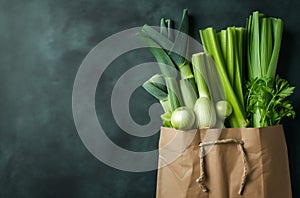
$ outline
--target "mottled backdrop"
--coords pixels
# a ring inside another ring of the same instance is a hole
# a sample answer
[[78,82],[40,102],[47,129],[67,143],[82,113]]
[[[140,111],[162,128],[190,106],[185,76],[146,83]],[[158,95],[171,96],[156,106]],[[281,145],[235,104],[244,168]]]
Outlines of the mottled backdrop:
[[[156,172],[130,173],[116,170],[101,163],[89,153],[80,140],[73,121],[71,105],[72,88],[77,70],[87,53],[99,42],[114,33],[145,24],[158,25],[161,16],[179,20],[183,8],[188,8],[192,16],[192,35],[199,40],[197,30],[209,26],[213,26],[218,29],[233,25],[240,26],[245,24],[245,19],[251,11],[258,10],[270,15],[283,18],[285,22],[285,29],[279,67],[279,73],[298,88],[292,98],[296,110],[300,115],[300,37],[299,14],[300,2],[296,0],[192,0],[163,1],[159,0],[44,0],[0,0],[0,140],[0,198],[44,198],[48,197],[62,198],[155,197]],[[100,80],[96,97],[96,103],[99,120],[111,139],[117,144],[125,148],[137,151],[155,150],[158,139],[157,135],[147,138],[136,138],[123,133],[114,122],[110,108],[110,94],[117,79],[127,70],[137,64],[153,60],[150,54],[143,49],[125,54],[112,63]],[[284,124],[288,144],[294,197],[300,197],[300,154],[300,140],[299,125],[300,121],[299,116],[294,120],[285,120]],[[132,116],[137,123],[145,124],[149,121],[148,108],[155,101],[140,88],[134,92],[130,103]]]

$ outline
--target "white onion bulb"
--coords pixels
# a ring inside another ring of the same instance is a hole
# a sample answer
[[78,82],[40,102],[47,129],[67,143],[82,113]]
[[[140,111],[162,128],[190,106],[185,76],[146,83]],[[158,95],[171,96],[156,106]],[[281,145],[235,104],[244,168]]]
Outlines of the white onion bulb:
[[216,104],[216,109],[217,115],[221,118],[225,118],[229,117],[232,113],[232,107],[230,103],[225,100],[220,100],[222,101],[218,101]]
[[215,111],[214,106],[208,97],[200,97],[196,102],[194,108],[195,116],[196,114],[197,124],[198,128],[202,129],[209,128],[213,127],[216,123],[216,115]]
[[190,108],[186,107],[178,107],[172,114],[171,119],[171,123],[173,127],[173,128],[183,130],[188,130],[192,129],[193,126],[195,122],[195,117],[194,113]]

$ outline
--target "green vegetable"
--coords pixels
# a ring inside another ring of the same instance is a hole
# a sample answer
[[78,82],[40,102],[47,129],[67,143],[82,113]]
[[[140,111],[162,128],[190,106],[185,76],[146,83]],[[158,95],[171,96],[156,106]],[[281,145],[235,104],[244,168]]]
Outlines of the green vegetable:
[[179,89],[176,78],[166,77],[165,76],[166,85],[168,90],[168,94],[171,108],[171,112],[173,112],[176,108],[180,107],[182,103],[181,101],[181,97]]
[[167,90],[164,79],[163,79],[162,75],[157,74],[153,76],[147,81],[143,84],[143,88],[149,93],[157,99],[159,100],[165,112],[171,111]]
[[160,22],[160,34],[161,34],[166,37],[168,36],[168,32],[166,22],[165,24],[165,20],[163,17]]
[[176,129],[185,130],[193,129],[192,128],[195,122],[195,117],[194,113],[190,108],[186,107],[178,107],[172,114],[171,118],[171,122],[172,126]]
[[[295,112],[291,103],[286,98],[292,94],[295,88],[290,86],[286,80],[282,79],[278,76],[276,76],[275,81],[275,87],[271,86],[271,78],[267,79],[257,78],[252,81],[248,82],[247,87],[249,91],[247,101],[247,111],[249,114],[249,116],[256,114],[258,108],[260,113],[261,118],[259,123],[259,127],[271,126],[280,124],[281,120],[285,117],[290,117],[295,118]],[[261,106],[257,106],[258,102]],[[253,127],[258,127],[257,125]]]
[[219,117],[219,118],[223,119],[229,117],[231,115],[232,111],[232,107],[230,103],[224,100],[220,100],[222,101],[218,101],[216,104],[216,110],[217,114]]
[[198,97],[198,95],[196,91],[195,92],[195,88],[196,90],[194,82],[192,79],[188,78],[189,79],[181,79],[180,82],[180,86],[184,103],[188,108],[193,109],[195,103]]
[[[175,42],[172,42],[172,33],[174,32],[169,29],[168,34],[168,38],[163,34],[158,32],[151,27],[147,25],[143,25],[142,31],[148,35],[146,36],[148,36],[156,42],[164,49],[169,49],[168,54],[170,58],[176,66],[180,72],[181,78],[182,79],[190,79],[189,81],[193,84],[192,86],[194,90],[197,94],[197,90],[193,74],[190,66],[190,62],[183,56],[180,55],[184,55],[188,56],[188,47],[189,49],[188,40],[189,26],[188,13],[187,9],[184,9],[182,17],[180,24],[179,30],[176,36]],[[164,27],[165,27],[165,23],[164,25],[160,25]],[[168,27],[172,26],[168,25]]]
[[171,123],[171,119],[172,113],[170,112],[165,112],[165,113],[161,115],[161,118],[164,126],[170,128],[172,128],[173,127]]
[[[157,31],[148,25],[144,25],[142,29],[143,34],[139,33],[138,35],[140,39],[152,46],[154,42],[156,47],[157,46],[164,59],[162,62],[168,65],[172,65],[172,68],[177,68],[180,72],[181,80],[180,84],[184,102],[185,105],[191,108],[193,108],[195,101],[198,96],[197,89],[193,73],[192,72],[189,61],[183,56],[179,55],[180,54],[186,55],[188,52],[188,35],[189,25],[187,9],[184,9],[183,13],[178,34],[176,36],[175,42],[172,42],[172,38],[171,21],[169,20],[161,19],[160,32]],[[171,100],[176,102],[176,98],[171,96],[174,92],[177,98],[181,105],[181,99],[179,95],[179,91],[176,80],[175,75],[166,75],[163,73],[173,73],[168,71],[171,68],[160,66],[168,88],[168,92]],[[171,106],[172,112],[180,104],[171,102],[172,108]],[[170,49],[167,51],[163,49]],[[170,92],[169,89],[173,89]],[[142,36],[145,38],[141,38]],[[171,98],[175,98],[174,100]]]
[[[190,67],[190,63],[189,62],[185,57],[180,55],[180,54],[187,55],[188,53],[188,39],[189,25],[188,14],[187,9],[184,9],[178,33],[176,36],[175,42],[173,42],[169,39],[167,38],[165,34],[164,35],[162,30],[161,34],[151,27],[147,25],[143,25],[142,32],[149,37],[160,46],[164,49],[168,49],[170,50],[166,52],[169,56],[169,57],[180,71],[181,77],[183,79],[189,78],[193,78],[194,77]],[[164,24],[161,29],[165,28]],[[172,33],[171,29],[170,31],[169,29],[170,34]]]
[[160,34],[166,37],[170,40],[172,41],[173,39],[172,22],[170,19],[166,19],[162,18],[160,22]]
[[143,34],[139,33],[137,33],[138,38],[145,43],[150,47],[150,50],[156,59],[163,76],[165,78],[168,94],[171,110],[172,112],[177,108],[181,106],[181,99],[178,85],[176,80],[178,71],[177,71],[175,66],[170,58],[162,48],[154,41],[149,37]]
[[197,86],[198,88],[199,95],[199,99],[197,99],[195,104],[194,107],[194,111],[196,115],[197,121],[197,127],[200,128],[209,128],[213,127],[216,123],[216,116],[215,109],[213,103],[213,99],[210,93],[209,89],[210,85],[210,81],[213,77],[208,75],[210,74],[209,70],[213,65],[210,64],[210,60],[207,54],[203,53],[192,54],[192,61],[193,69]]
[[233,88],[240,103],[243,109],[244,107],[243,83],[244,79],[243,68],[245,65],[244,57],[245,49],[244,51],[245,45],[245,37],[246,29],[239,27],[240,28],[234,27],[229,27],[225,30],[220,31],[222,32],[217,33],[221,47],[222,53],[226,67],[227,72],[230,83]]
[[207,74],[206,70],[207,64],[206,55],[207,54],[203,53],[192,54],[192,62],[195,79],[198,89],[199,97],[204,97],[211,98],[210,95],[205,78],[206,80],[205,75]]
[[214,126],[216,123],[216,115],[215,111],[214,106],[210,99],[206,97],[200,97],[196,102],[194,108],[195,116],[196,114],[197,126],[198,128],[202,129],[214,127]]
[[[222,49],[220,45],[219,37],[217,35],[216,31],[212,28],[207,28],[203,30],[200,30],[200,35],[204,49],[214,60],[217,69],[218,75],[220,79],[223,86],[223,90],[225,91],[226,99],[232,105],[233,111],[233,112],[229,118],[228,117],[229,121],[231,127],[246,127],[248,123],[246,119],[245,110],[234,89],[230,82],[230,80],[227,74],[227,69],[223,55]],[[228,51],[227,48],[226,51]],[[238,77],[241,78],[243,77]]]
[[170,19],[166,19],[165,22],[167,25],[168,30],[168,34],[167,35],[169,40],[173,41],[173,29],[172,31],[173,24],[171,20]]
[[[146,24],[138,34],[138,38],[148,45],[160,68],[162,75],[155,75],[142,86],[161,103],[165,112],[161,116],[164,126],[178,129],[187,130],[192,128],[196,119],[197,128],[224,127],[224,120],[228,117],[228,124],[232,127],[244,127],[248,126],[261,127],[279,124],[283,117],[295,117],[295,112],[291,103],[287,99],[293,92],[295,88],[290,86],[287,81],[279,77],[275,77],[281,43],[283,28],[283,23],[281,19],[266,17],[263,13],[255,12],[248,18],[246,27],[229,27],[217,33],[213,28],[207,28],[199,31],[205,53],[193,54],[191,62],[186,58],[189,54],[189,41],[188,37],[189,29],[188,13],[186,8],[183,12],[177,35],[172,35],[172,20],[162,18],[160,22],[160,30],[156,30]],[[180,72],[180,90],[177,83],[178,71]]]
[[[260,127],[272,125],[279,123],[281,119],[285,116],[293,117],[295,114],[289,101],[288,102],[285,98],[293,93],[294,87],[290,87],[286,81],[277,77],[275,78],[281,43],[283,28],[283,20],[274,18],[267,17],[263,14],[256,11],[247,19],[247,37],[248,47],[247,51],[248,63],[248,73],[249,79],[247,85],[247,115],[253,127]],[[284,94],[281,94],[283,90]]]

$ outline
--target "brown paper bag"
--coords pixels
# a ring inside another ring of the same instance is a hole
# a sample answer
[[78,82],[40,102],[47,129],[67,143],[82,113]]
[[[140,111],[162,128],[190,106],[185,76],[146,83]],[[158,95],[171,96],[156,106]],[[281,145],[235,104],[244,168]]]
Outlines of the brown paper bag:
[[159,166],[157,178],[157,189],[156,198],[233,198],[237,197],[254,198],[292,198],[290,179],[287,150],[283,128],[282,126],[271,126],[273,127],[255,128],[240,128],[214,129],[187,131],[183,131],[167,128],[161,128],[159,144]]

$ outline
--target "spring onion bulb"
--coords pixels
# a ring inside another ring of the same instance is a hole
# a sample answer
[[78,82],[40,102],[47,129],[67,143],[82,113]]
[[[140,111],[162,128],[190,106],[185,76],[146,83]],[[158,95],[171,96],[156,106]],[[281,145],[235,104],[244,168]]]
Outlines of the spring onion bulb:
[[206,97],[200,97],[196,102],[194,107],[194,111],[196,116],[197,123],[197,127],[201,129],[204,129],[213,127],[216,123],[216,115],[215,111],[214,106],[210,99]]
[[227,101],[225,100],[221,100],[222,101],[218,101],[216,104],[216,112],[219,117],[220,118],[224,118],[222,119],[226,118],[230,116],[232,112],[232,108],[231,104]]
[[194,113],[190,108],[186,107],[178,107],[172,114],[171,119],[171,123],[173,127],[173,128],[183,130],[188,130],[192,129],[193,126],[195,122],[195,117]]

